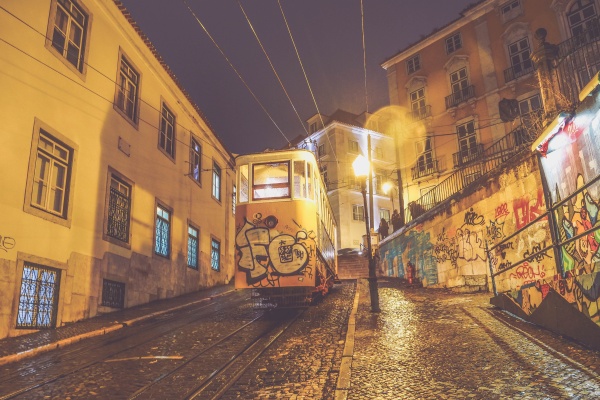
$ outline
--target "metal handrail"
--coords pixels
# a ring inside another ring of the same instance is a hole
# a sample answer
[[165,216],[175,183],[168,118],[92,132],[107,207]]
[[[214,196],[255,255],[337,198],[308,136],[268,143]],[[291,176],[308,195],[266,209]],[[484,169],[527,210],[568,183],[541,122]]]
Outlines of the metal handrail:
[[454,92],[445,98],[446,108],[447,109],[455,107],[459,104],[466,101],[471,98],[475,96],[474,85],[470,85],[463,89],[457,90],[459,91]]
[[529,58],[523,61],[508,68],[504,70],[504,75],[505,83],[515,80],[530,73],[534,71],[534,64]]

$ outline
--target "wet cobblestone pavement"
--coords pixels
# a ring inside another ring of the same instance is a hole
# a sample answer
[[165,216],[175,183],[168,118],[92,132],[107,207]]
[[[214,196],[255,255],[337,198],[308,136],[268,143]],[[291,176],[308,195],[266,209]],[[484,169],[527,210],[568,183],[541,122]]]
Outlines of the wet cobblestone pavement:
[[[580,399],[600,399],[600,353],[516,318],[491,306],[489,293],[457,294],[445,290],[423,289],[392,278],[379,278],[380,313],[371,313],[368,283],[362,279],[356,287],[351,280],[337,286],[325,300],[307,309],[300,317],[229,389],[222,398],[227,399]],[[200,348],[262,312],[252,310],[244,292],[217,297],[232,290],[230,285],[117,312],[53,330],[0,341],[0,355],[15,355],[16,350],[30,350],[89,333],[100,335],[63,349],[29,357],[14,365],[37,371],[35,379],[46,380],[45,365],[68,368],[69,353],[77,348],[87,349],[101,342],[111,343],[116,334],[137,331],[144,331],[164,320],[167,333],[145,344],[141,339],[132,339],[132,349],[110,357],[105,350],[97,356],[109,358],[100,364],[91,364],[76,375],[63,376],[52,386],[18,398],[128,398],[141,387],[197,353]],[[211,299],[220,310],[208,319],[201,316],[199,310]],[[105,335],[96,332],[98,327],[126,324],[126,328]],[[179,398],[179,387],[168,389],[155,398]],[[11,363],[0,366],[0,376],[13,369]],[[170,360],[151,360],[156,355],[181,357]],[[359,301],[356,315],[352,311],[356,293]],[[202,318],[202,325],[185,325],[197,318]],[[11,386],[12,390],[25,386],[24,382]],[[193,385],[195,379],[186,379],[186,384]]]
[[379,280],[381,314],[371,313],[368,288],[365,280],[359,285],[360,301],[357,315],[355,345],[348,399],[590,399],[600,399],[600,353],[585,348],[573,342],[509,316],[489,304],[490,294],[454,294],[447,291],[410,287],[397,280]]

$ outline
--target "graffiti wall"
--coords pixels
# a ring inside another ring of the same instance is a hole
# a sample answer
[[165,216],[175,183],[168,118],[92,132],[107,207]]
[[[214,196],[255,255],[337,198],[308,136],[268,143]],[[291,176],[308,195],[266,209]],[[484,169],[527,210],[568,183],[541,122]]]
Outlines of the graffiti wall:
[[[535,158],[529,157],[526,161],[493,178],[484,186],[474,189],[457,202],[451,204],[434,215],[427,215],[426,220],[394,235],[379,247],[383,270],[390,276],[405,277],[409,260],[416,268],[417,276],[425,286],[442,287],[459,287],[467,285],[475,278],[489,280],[491,273],[510,269],[512,275],[499,278],[499,284],[506,290],[527,284],[540,274],[553,276],[554,272],[550,264],[546,265],[548,256],[539,256],[539,251],[551,243],[547,220],[543,192]],[[531,222],[535,225],[520,234],[514,234]],[[524,264],[519,269],[513,268],[516,263]]]
[[314,211],[311,218],[307,217],[311,214],[302,212],[293,207],[294,203],[289,202],[289,210],[285,206],[271,207],[267,204],[240,206],[236,211],[237,222],[235,243],[236,247],[236,275],[235,280],[236,288],[298,286],[314,286],[317,266],[316,241],[315,226],[316,220]]

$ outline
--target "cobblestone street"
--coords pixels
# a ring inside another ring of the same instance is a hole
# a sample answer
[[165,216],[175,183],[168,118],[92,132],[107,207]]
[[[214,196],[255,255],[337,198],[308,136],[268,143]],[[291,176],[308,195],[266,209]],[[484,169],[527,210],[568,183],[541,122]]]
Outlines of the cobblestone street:
[[508,398],[531,399],[583,399],[600,398],[600,354],[534,326],[515,319],[489,305],[490,294],[455,294],[445,291],[410,287],[396,280],[379,280],[381,314],[371,314],[368,288],[365,281],[360,286],[360,297],[349,399],[503,399]]
[[[600,399],[600,353],[513,317],[489,304],[490,293],[461,294],[412,286],[396,279],[379,278],[380,313],[371,313],[367,280],[347,281],[337,286],[325,300],[305,310],[284,334],[249,366],[220,398],[226,399],[513,399]],[[0,348],[5,364],[0,369],[0,398],[39,383],[39,389],[18,394],[16,398],[130,398],[136,390],[181,364],[190,362],[206,344],[217,341],[225,332],[231,332],[239,323],[261,315],[262,311],[252,311],[246,293],[228,291],[226,286],[180,298],[172,299],[90,320],[57,329],[0,341]],[[153,398],[184,398],[177,394],[197,384],[197,379],[210,373],[212,359],[199,358],[200,364],[191,370],[198,378],[175,379]],[[70,338],[82,339],[27,358],[26,353]],[[120,334],[129,336],[127,351],[111,356]],[[148,338],[131,336],[137,332],[150,334],[150,329],[165,330],[165,335],[144,343]],[[202,316],[201,308],[212,304],[221,310],[209,318]],[[122,328],[115,331],[103,333],[97,327],[110,321]],[[91,357],[82,355],[92,347],[102,345]],[[155,355],[173,356],[162,360]],[[240,341],[248,332],[236,336]],[[56,383],[53,374],[61,373]],[[51,332],[56,340],[48,340]],[[202,373],[204,363],[209,370]],[[136,398],[148,398],[145,393]]]

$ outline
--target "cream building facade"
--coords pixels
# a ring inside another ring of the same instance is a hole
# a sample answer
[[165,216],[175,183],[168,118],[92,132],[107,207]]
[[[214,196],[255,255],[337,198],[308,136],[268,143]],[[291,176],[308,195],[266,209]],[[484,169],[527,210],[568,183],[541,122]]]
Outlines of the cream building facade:
[[[407,121],[398,131],[398,167],[401,171],[404,198],[408,221],[443,200],[433,197],[431,190],[458,170],[462,170],[460,187],[478,178],[478,170],[469,171],[469,166],[484,158],[484,153],[502,139],[511,150],[527,142],[524,136],[535,135],[542,119],[542,100],[533,61],[530,57],[538,47],[541,38],[535,34],[541,28],[547,30],[545,40],[550,43],[559,43],[597,24],[600,3],[596,0],[484,0],[469,6],[460,17],[385,61],[382,66],[387,71],[390,103],[402,109]],[[581,82],[587,82],[596,70],[596,66],[588,66],[580,71],[574,71]],[[452,194],[450,186],[447,193]]]
[[383,183],[392,179],[395,167],[394,137],[379,132],[379,116],[367,113],[355,114],[342,110],[338,110],[330,115],[316,114],[307,120],[310,134],[298,145],[308,147],[315,152],[320,166],[321,174],[327,186],[329,200],[338,226],[337,247],[340,254],[361,250],[366,233],[364,201],[361,192],[361,183],[356,179],[352,165],[358,155],[368,158],[368,141],[370,136],[371,144],[371,157],[373,168],[373,219],[369,209],[371,196],[367,193],[368,203],[367,208],[374,232],[378,231],[381,219],[384,218],[389,222],[394,206],[389,194],[383,191]]
[[0,130],[2,158],[0,240],[0,338],[58,326],[106,312],[179,295],[213,285],[227,283],[233,276],[233,256],[235,177],[233,157],[216,136],[202,114],[118,0],[33,0],[25,2],[3,2],[0,11],[0,106],[4,121]]

